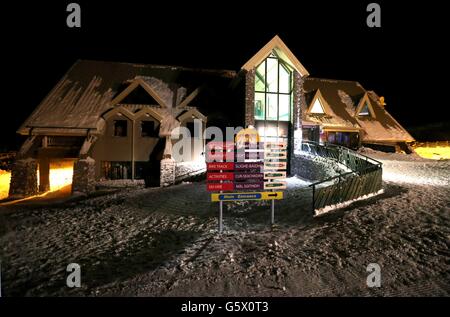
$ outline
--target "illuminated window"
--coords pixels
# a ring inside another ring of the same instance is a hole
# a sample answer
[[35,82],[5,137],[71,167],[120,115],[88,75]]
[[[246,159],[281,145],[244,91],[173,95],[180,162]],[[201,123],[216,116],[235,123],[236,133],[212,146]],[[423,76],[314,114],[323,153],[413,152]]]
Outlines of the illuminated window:
[[316,98],[316,99],[310,111],[310,113],[317,114],[323,114],[325,113],[324,110],[322,103],[319,98]]
[[360,116],[370,116],[369,107],[367,101],[366,101],[363,107],[359,113]]
[[292,69],[277,57],[275,53],[271,53],[256,69],[255,80],[255,119],[259,120],[290,121],[290,116],[292,100]]

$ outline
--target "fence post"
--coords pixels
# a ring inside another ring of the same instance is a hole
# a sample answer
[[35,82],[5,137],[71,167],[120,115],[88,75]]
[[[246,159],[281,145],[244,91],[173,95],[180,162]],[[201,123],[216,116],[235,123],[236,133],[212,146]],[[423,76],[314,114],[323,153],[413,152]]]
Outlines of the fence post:
[[315,185],[313,185],[312,188],[312,210],[314,216],[315,210]]

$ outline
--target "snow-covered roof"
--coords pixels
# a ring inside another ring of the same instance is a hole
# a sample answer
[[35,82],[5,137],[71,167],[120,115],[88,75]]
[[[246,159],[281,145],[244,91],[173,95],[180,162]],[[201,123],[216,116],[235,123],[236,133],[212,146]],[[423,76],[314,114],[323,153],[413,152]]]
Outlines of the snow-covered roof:
[[193,69],[181,67],[150,65],[86,60],[78,60],[70,69],[22,125],[17,133],[28,134],[30,128],[77,129],[96,129],[99,117],[113,106],[110,102],[134,81],[140,80],[156,92],[166,106],[177,106],[193,92],[205,83],[209,87],[219,87],[228,86],[230,82],[236,75],[234,71]]
[[[375,93],[371,91],[366,91],[362,85],[355,81],[334,80],[309,77],[305,79],[304,86],[307,105],[308,107],[319,90],[321,95],[326,102],[330,109],[329,114],[321,115],[305,113],[304,120],[319,123],[325,128],[356,129],[363,129],[362,138],[363,141],[414,141],[414,139],[384,108],[379,102]],[[362,116],[357,115],[358,105],[361,109],[360,101],[364,98],[369,102],[374,115]]]

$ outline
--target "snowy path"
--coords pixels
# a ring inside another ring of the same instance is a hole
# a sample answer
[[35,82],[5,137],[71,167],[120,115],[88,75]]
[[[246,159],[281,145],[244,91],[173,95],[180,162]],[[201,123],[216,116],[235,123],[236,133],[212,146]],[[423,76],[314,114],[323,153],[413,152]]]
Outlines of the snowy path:
[[[376,156],[384,162],[384,193],[320,217],[313,218],[310,210],[311,194],[303,182],[291,180],[286,199],[276,203],[276,220],[278,225],[273,231],[268,228],[269,205],[255,203],[235,204],[225,209],[225,235],[215,235],[217,205],[209,202],[204,183],[184,184],[162,189],[126,189],[92,198],[47,206],[28,203],[0,207],[0,242],[2,263],[3,295],[121,295],[170,296],[203,295],[284,296],[383,295],[387,296],[450,295],[450,162],[410,161]],[[82,286],[79,290],[65,287],[66,265],[72,261],[82,266]],[[369,290],[366,285],[366,266],[374,261],[382,266],[382,288]]]

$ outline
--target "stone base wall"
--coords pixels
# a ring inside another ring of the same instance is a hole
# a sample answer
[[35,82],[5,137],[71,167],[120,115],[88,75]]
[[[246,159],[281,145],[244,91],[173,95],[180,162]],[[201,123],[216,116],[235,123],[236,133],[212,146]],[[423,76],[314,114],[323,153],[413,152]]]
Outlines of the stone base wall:
[[16,161],[13,165],[11,175],[11,179],[9,191],[9,198],[21,198],[30,196],[38,194],[38,186],[37,171],[38,165],[36,160],[30,158],[28,159],[21,159]]
[[85,159],[81,159],[77,160],[74,164],[74,168],[72,188],[72,193],[79,193],[88,194],[94,191],[96,182],[95,177],[95,160],[89,157]]
[[344,171],[343,167],[339,164],[328,159],[324,159],[324,158],[307,154],[293,155],[291,162],[291,167],[292,175],[296,175],[302,178],[312,181],[320,181],[330,177],[333,177]]
[[178,163],[176,164],[175,173],[175,182],[179,182],[188,178],[199,175],[206,172],[206,163],[205,161],[197,162],[199,161],[196,161],[192,162],[186,162]]
[[170,158],[166,158],[161,160],[160,169],[160,186],[163,187],[169,186],[174,184],[175,182],[175,174],[176,164],[175,160],[174,160]]

